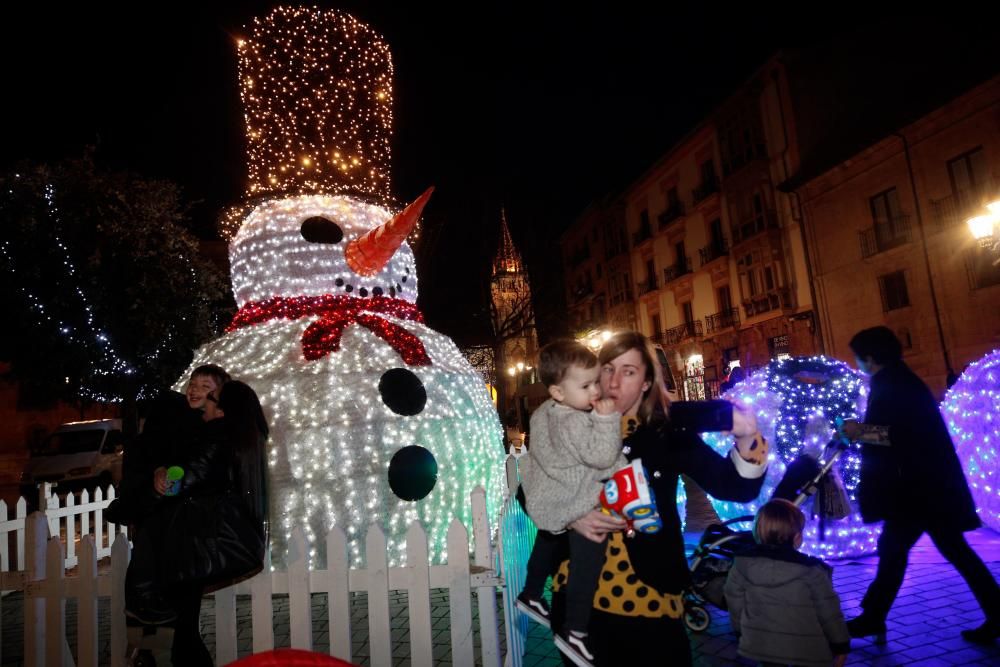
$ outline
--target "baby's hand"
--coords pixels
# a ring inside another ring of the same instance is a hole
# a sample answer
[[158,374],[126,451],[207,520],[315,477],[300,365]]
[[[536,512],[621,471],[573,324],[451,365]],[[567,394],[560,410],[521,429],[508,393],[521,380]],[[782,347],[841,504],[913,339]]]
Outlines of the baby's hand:
[[159,467],[154,472],[153,483],[154,489],[159,495],[163,495],[166,493],[168,484],[167,479],[167,472],[165,467]]
[[839,434],[842,434],[852,441],[856,440],[861,436],[863,429],[857,420],[853,419],[849,419],[843,421],[839,429]]
[[616,412],[614,401],[608,398],[592,401],[592,407],[597,414],[604,415],[609,415]]
[[735,401],[731,401],[733,404],[733,428],[731,432],[735,437],[742,437],[756,433],[758,429],[756,418],[753,411],[746,406]]

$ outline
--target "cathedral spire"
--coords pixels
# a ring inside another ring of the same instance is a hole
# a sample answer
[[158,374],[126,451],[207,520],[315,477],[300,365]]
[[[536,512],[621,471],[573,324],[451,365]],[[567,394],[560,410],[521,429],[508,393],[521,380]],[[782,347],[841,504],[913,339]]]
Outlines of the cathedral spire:
[[508,225],[506,220],[505,209],[501,209],[501,236],[496,257],[493,264],[493,276],[505,273],[509,274],[514,273],[520,273],[522,269],[521,257],[515,247],[510,234]]

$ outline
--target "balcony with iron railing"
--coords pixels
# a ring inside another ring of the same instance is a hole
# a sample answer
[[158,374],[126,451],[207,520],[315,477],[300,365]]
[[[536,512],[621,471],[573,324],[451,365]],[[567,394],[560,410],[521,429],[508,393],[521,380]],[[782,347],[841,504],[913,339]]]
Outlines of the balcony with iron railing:
[[697,338],[704,336],[702,320],[695,320],[693,321],[685,322],[664,332],[665,345],[676,345],[686,340]]
[[638,246],[642,243],[652,238],[652,232],[651,225],[647,222],[640,224],[639,228],[633,235],[633,246]]
[[655,274],[650,274],[647,280],[637,283],[637,294],[641,296],[657,290],[659,286]]
[[729,328],[738,327],[740,322],[739,312],[738,308],[729,308],[707,316],[705,319],[708,334],[717,333]]
[[697,187],[692,190],[692,199],[694,204],[698,204],[707,199],[712,195],[720,192],[720,186],[718,177],[714,175],[710,178],[706,179]]
[[739,224],[733,227],[733,246],[745,242],[770,229],[778,229],[777,217],[773,209],[767,209],[760,213],[745,219]]
[[977,190],[957,193],[930,202],[931,213],[930,217],[932,230],[938,232],[944,231],[952,227],[964,225],[966,220],[974,215],[990,197],[989,195],[996,193],[996,186],[990,181]]
[[729,255],[729,249],[728,242],[724,237],[713,240],[710,244],[704,247],[699,250],[702,267],[717,259]]
[[657,344],[664,346],[667,345],[667,340],[665,332],[659,331],[661,332],[655,332],[649,336],[649,339],[652,343]]
[[731,153],[727,152],[723,154],[723,173],[724,177],[728,177],[734,174],[744,167],[758,161],[767,160],[768,157],[766,144],[762,143],[744,145],[742,150],[736,150]]
[[744,300],[742,305],[747,319],[776,310],[788,308],[792,307],[791,293],[789,288],[785,287],[781,287],[776,289],[761,293]]
[[862,258],[867,258],[877,254],[903,245],[911,240],[911,229],[908,215],[899,215],[887,221],[877,223],[871,227],[858,233],[861,247]]
[[680,219],[685,215],[684,203],[677,201],[668,205],[667,209],[662,212],[658,217],[659,227],[662,230],[669,226],[671,223]]
[[630,287],[626,286],[623,290],[611,292],[610,301],[610,305],[613,306],[629,302],[633,299]]
[[685,256],[670,266],[664,268],[664,284],[667,284],[685,275],[692,273],[692,265],[689,257]]

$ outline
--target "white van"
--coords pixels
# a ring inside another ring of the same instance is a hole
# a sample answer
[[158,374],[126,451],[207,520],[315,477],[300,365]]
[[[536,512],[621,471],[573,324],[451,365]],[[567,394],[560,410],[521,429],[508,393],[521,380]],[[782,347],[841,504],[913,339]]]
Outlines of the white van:
[[37,485],[46,482],[68,486],[106,486],[120,481],[122,476],[123,446],[122,426],[120,418],[65,423],[47,437],[41,446],[33,451],[21,477],[22,495],[30,497]]

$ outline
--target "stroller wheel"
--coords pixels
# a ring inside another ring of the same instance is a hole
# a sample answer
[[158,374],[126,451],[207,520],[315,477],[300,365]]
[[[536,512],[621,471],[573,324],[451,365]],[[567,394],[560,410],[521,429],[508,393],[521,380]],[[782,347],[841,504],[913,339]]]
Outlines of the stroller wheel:
[[698,605],[686,605],[684,612],[684,623],[692,632],[701,632],[705,630],[709,627],[711,619],[710,613],[705,607]]

